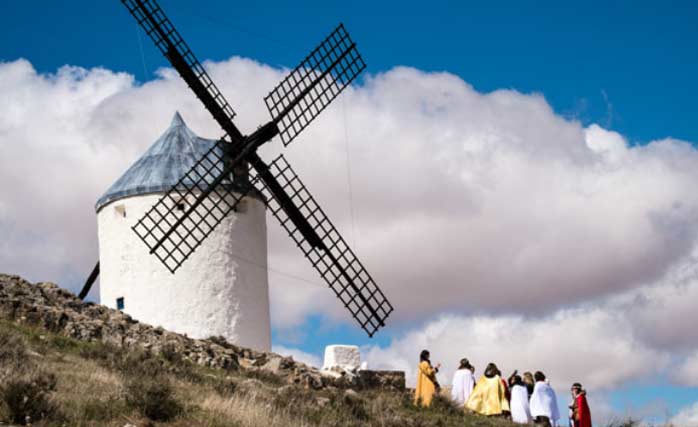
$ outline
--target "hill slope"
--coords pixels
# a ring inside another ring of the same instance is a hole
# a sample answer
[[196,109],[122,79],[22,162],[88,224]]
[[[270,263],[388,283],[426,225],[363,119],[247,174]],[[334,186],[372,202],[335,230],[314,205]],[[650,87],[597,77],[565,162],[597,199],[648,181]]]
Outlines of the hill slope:
[[331,378],[322,375],[315,369],[276,354],[257,352],[232,345],[221,339],[196,340],[136,322],[124,313],[91,303],[84,303],[68,292],[50,283],[31,284],[16,276],[0,275],[0,421],[52,426],[122,426],[126,425],[219,426],[379,426],[383,427],[454,426],[509,426],[508,421],[466,415],[442,398],[430,410],[418,410],[411,404],[411,392],[404,390],[404,377],[397,373],[375,372],[352,377]]

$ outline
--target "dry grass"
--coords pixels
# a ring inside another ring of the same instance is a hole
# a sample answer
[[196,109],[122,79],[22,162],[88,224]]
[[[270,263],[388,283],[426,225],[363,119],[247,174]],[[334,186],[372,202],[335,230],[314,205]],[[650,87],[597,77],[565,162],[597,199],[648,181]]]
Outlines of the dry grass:
[[[464,427],[509,427],[513,425],[505,420],[466,415],[444,398],[437,398],[432,408],[426,410],[415,408],[409,393],[375,391],[358,394],[337,390],[309,391],[296,386],[285,385],[277,378],[255,375],[245,371],[234,372],[198,367],[170,355],[154,355],[137,351],[129,352],[101,344],[83,343],[38,330],[0,321],[0,341],[10,345],[0,349],[0,372],[9,372],[19,364],[32,367],[35,372],[52,372],[56,378],[56,388],[48,397],[60,412],[33,425],[50,427],[66,425],[77,427],[107,426],[121,427],[128,422],[140,426],[153,425],[141,409],[129,403],[135,399],[128,387],[137,379],[151,385],[170,385],[172,392],[169,396],[181,409],[181,413],[167,422],[157,422],[157,426],[196,427],[317,427],[322,426],[345,427]],[[0,405],[0,422],[9,420],[8,409]]]
[[200,404],[201,409],[206,412],[212,421],[221,421],[226,420],[220,425],[231,425],[242,427],[247,427],[266,426],[273,427],[304,426],[308,425],[301,420],[291,418],[289,414],[284,411],[272,411],[271,405],[263,400],[250,395],[224,397],[214,393],[204,397]]

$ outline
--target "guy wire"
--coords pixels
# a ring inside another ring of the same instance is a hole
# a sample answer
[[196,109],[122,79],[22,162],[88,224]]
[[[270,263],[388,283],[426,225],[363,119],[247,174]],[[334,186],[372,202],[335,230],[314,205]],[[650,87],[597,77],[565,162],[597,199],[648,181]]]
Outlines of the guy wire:
[[327,288],[327,286],[323,284],[309,280],[305,278],[288,273],[271,267],[267,264],[263,264],[249,259],[236,254],[231,253],[230,255],[240,261],[242,261],[257,267],[292,279],[319,287]]
[[145,83],[148,79],[148,73],[146,65],[143,46],[140,32],[140,28],[136,25],[136,31],[142,62],[144,73],[143,82]]
[[352,233],[352,246],[358,250],[356,242],[356,236],[355,217],[353,199],[353,192],[351,174],[349,141],[346,114],[346,102],[345,104],[346,95],[342,99],[342,104],[343,120],[345,141],[346,159],[347,182],[348,186],[348,191],[349,205]]

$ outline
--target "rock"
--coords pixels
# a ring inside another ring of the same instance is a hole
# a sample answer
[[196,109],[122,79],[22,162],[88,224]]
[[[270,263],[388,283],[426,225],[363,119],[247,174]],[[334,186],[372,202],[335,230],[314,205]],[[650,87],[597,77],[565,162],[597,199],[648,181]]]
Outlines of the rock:
[[311,388],[317,390],[323,388],[324,384],[323,377],[318,373],[310,373],[304,377],[304,384],[307,388]]
[[294,386],[292,385],[285,385],[276,389],[276,393],[280,395],[282,395],[291,392],[294,388]]
[[331,401],[332,400],[326,397],[316,397],[315,400],[316,405],[322,408],[323,407],[327,406]]
[[363,370],[357,372],[357,381],[360,385],[361,388],[368,389],[375,388],[380,389],[401,390],[405,390],[405,375],[403,371],[377,371]]
[[271,357],[267,362],[267,363],[260,367],[263,370],[274,374],[278,374],[281,370],[281,364],[282,358],[280,357]]
[[42,358],[44,357],[42,354],[38,353],[35,351],[31,350],[27,350],[27,355],[38,358]]
[[[404,373],[387,371],[355,371],[359,364],[352,346],[341,346],[344,350],[335,352],[334,360],[342,363],[333,369],[324,372],[284,356],[239,347],[220,337],[199,340],[138,322],[125,313],[96,304],[84,302],[69,292],[52,283],[45,282],[34,285],[17,276],[0,274],[0,318],[20,324],[24,323],[41,327],[53,333],[83,341],[98,341],[123,348],[139,348],[172,360],[178,359],[190,361],[207,367],[231,370],[246,369],[263,371],[277,376],[287,384],[294,384],[313,389],[322,389],[330,387],[359,389],[374,388],[404,389]],[[248,387],[261,386],[258,380],[246,380]],[[42,334],[39,339],[48,340]]]
[[263,370],[275,374],[282,374],[282,372],[292,369],[294,365],[293,359],[289,357],[283,357],[275,354],[270,356],[266,363],[260,368]]
[[241,368],[249,369],[253,368],[252,362],[249,359],[243,358],[239,360]]
[[335,379],[338,379],[344,376],[346,374],[343,372],[338,372],[334,370],[322,370],[321,373],[323,376]]

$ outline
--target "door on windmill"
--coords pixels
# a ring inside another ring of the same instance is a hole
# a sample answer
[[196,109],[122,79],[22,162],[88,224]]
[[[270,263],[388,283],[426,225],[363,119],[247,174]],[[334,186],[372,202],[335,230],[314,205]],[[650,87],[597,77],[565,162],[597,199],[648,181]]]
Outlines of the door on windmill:
[[124,302],[124,297],[118,297],[116,300],[116,308],[119,310],[123,310],[125,305]]

